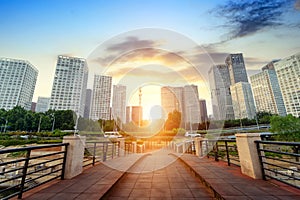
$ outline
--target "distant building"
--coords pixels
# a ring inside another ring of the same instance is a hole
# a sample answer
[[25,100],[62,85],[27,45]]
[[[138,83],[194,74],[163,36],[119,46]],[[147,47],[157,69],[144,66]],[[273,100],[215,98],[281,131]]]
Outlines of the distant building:
[[264,70],[263,71],[250,77],[252,89],[256,106],[256,110],[259,112],[262,111],[269,112],[273,114],[277,114],[281,116],[285,116],[286,112],[283,100],[278,81],[276,73],[274,69],[273,61],[262,68]]
[[200,122],[202,123],[208,121],[207,108],[206,104],[206,100],[205,99],[201,99],[199,100],[200,114]]
[[[177,87],[165,86],[161,88],[161,104],[167,117],[168,113],[173,112],[175,109],[181,113],[181,126],[184,126],[186,128],[192,127],[192,124],[200,123],[207,118],[206,104],[203,106],[203,101],[199,101],[198,87],[195,85],[186,85],[182,87]],[[201,105],[203,109],[201,112]]]
[[231,91],[233,107],[235,119],[244,119],[242,118],[254,119],[256,116],[255,106],[253,98],[253,96],[250,83],[244,82],[239,82],[235,84],[230,86],[230,91]]
[[231,85],[229,73],[228,66],[224,64],[220,64],[222,65],[215,65],[210,68],[208,73],[209,77],[209,81],[211,94],[211,98],[213,109],[214,119],[217,120],[229,120],[234,119],[234,115],[232,102],[230,90],[230,83]]
[[121,120],[122,123],[125,123],[126,121],[126,86],[118,84],[113,86],[113,91],[112,108],[112,115],[113,119],[117,119]]
[[142,122],[143,116],[143,110],[141,106],[127,106],[126,109],[126,123],[133,122],[138,126]]
[[243,56],[240,52],[239,54],[229,54],[226,59],[225,62],[228,67],[229,71],[230,80],[231,84],[232,85],[239,82],[248,82],[248,79],[246,70],[244,62]]
[[84,111],[84,115],[83,117],[87,119],[91,118],[90,117],[91,104],[92,100],[92,91],[91,89],[87,89],[86,92],[85,106]]
[[50,98],[48,97],[38,97],[38,100],[36,106],[36,112],[45,112],[49,110],[50,100]]
[[86,93],[88,73],[88,69],[87,64],[85,59],[81,58],[62,56],[58,56],[58,57],[54,79],[52,89],[50,103],[50,109],[57,110],[71,110],[75,112],[79,116],[83,116],[84,112]]
[[176,110],[182,113],[184,112],[183,109],[183,87],[179,87],[163,86],[165,87],[161,87],[161,103],[163,110],[164,108],[164,113],[167,115],[164,117],[167,117],[168,113],[170,113]]
[[198,91],[198,87],[195,85],[187,85],[183,87],[183,102],[184,110],[183,121],[186,123],[190,123],[192,124],[201,122],[199,99]]
[[287,114],[291,114],[296,117],[300,117],[300,63],[300,53],[298,53],[283,59],[273,64],[277,75],[279,84],[281,91]]
[[31,64],[27,61],[14,59],[4,58],[0,58],[0,107],[6,110],[10,110],[16,106],[20,106],[27,110],[31,110],[31,106],[37,78],[38,74],[38,70]]
[[94,78],[93,92],[92,99],[91,116],[89,117],[93,120],[100,120],[98,119],[106,120],[110,120],[111,118],[110,105],[111,97],[112,81],[112,77],[108,76],[99,75],[95,75]]
[[36,108],[36,104],[38,104],[36,102],[32,102],[31,107],[31,111],[34,112],[35,112]]

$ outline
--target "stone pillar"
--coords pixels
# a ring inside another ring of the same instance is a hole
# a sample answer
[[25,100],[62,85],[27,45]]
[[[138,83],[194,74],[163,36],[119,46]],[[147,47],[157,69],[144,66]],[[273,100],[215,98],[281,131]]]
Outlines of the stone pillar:
[[256,145],[254,141],[258,140],[262,140],[259,133],[244,133],[242,134],[236,134],[236,142],[240,161],[241,169],[242,173],[255,179],[263,179],[262,174],[261,167],[258,154],[257,151]]
[[66,163],[65,170],[65,176],[64,174],[65,179],[70,179],[78,175],[82,172],[83,166],[83,162],[85,143],[86,137],[84,136],[75,135],[73,136],[64,136],[63,139],[63,143],[69,143],[69,145],[67,151]]
[[200,156],[199,157],[203,156],[202,147],[202,143],[203,139],[198,137],[196,137],[194,141],[195,143],[196,156]]
[[123,138],[118,138],[119,143],[119,147],[118,152],[119,150],[119,156],[124,156],[125,154],[125,139]]

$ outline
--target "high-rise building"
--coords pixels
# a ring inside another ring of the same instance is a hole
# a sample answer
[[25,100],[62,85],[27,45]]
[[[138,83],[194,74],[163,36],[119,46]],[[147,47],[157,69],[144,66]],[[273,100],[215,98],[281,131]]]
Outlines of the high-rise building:
[[229,71],[230,80],[231,84],[232,85],[239,82],[248,82],[247,74],[244,62],[243,56],[240,52],[239,54],[229,54],[226,59],[225,62],[227,64]]
[[168,113],[172,112],[175,110],[176,110],[182,113],[184,112],[183,109],[183,87],[177,87],[165,86],[161,88],[161,103],[163,110],[164,108],[164,113],[167,115],[164,117],[167,117]]
[[0,108],[7,110],[14,108],[16,106],[20,106],[27,110],[31,109],[32,100],[35,88],[37,78],[38,74],[38,70],[31,64],[27,61],[14,59],[4,58],[0,58]]
[[194,124],[195,123],[199,123],[201,118],[200,115],[200,107],[199,102],[198,87],[195,85],[187,85],[183,87],[183,94],[184,116],[183,121],[186,123]]
[[230,91],[231,91],[233,107],[235,119],[242,119],[244,118],[253,119],[256,117],[255,106],[253,98],[253,96],[250,84],[246,82],[239,82],[230,86]]
[[263,71],[250,77],[252,89],[256,106],[256,110],[259,112],[262,111],[269,112],[273,114],[277,114],[281,116],[285,116],[286,112],[283,100],[278,81],[276,73],[274,69],[273,62],[272,62],[261,68],[264,70]]
[[50,109],[59,110],[71,110],[75,112],[79,116],[83,116],[84,112],[86,93],[88,73],[88,69],[87,64],[85,59],[81,58],[63,56],[59,55],[58,58],[56,68],[55,75],[52,88],[50,104]]
[[210,68],[208,73],[211,93],[211,97],[213,109],[214,119],[219,120],[227,120],[234,119],[234,115],[231,96],[230,89],[230,83],[231,85],[229,73],[228,66],[224,64],[220,64],[222,65],[215,65]]
[[34,112],[35,112],[36,108],[36,104],[38,104],[36,102],[32,102],[31,105],[31,111]]
[[90,117],[91,104],[92,98],[92,91],[91,89],[87,89],[86,92],[85,106],[84,111],[84,115],[83,117],[87,119],[91,118]]
[[111,97],[112,81],[112,77],[108,76],[99,75],[95,75],[94,77],[93,94],[92,101],[91,114],[90,118],[93,120],[100,120],[98,119],[106,120],[110,120],[111,118],[110,105]]
[[143,118],[143,111],[141,106],[127,106],[126,109],[126,123],[133,122],[138,126],[142,124],[141,123]]
[[35,111],[38,112],[45,112],[49,110],[50,100],[50,98],[48,97],[38,97],[38,101],[37,102]]
[[126,122],[126,86],[118,84],[113,86],[113,92],[112,107],[112,111],[113,119],[116,119],[121,120],[122,124]]
[[273,64],[276,72],[279,84],[282,94],[287,114],[291,114],[296,117],[300,117],[300,63],[300,53],[298,53],[283,59]]
[[205,99],[201,99],[199,100],[200,112],[200,122],[202,123],[208,121],[207,109],[206,105],[206,101]]

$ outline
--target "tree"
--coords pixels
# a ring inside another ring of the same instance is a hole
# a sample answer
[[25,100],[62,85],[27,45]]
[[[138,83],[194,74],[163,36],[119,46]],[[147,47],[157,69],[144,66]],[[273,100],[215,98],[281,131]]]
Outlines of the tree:
[[168,130],[173,130],[174,128],[176,129],[180,127],[181,121],[181,113],[179,111],[175,110],[174,111],[169,113],[168,116],[168,117],[165,123],[165,129]]
[[290,114],[284,117],[282,116],[272,116],[271,121],[271,127],[270,131],[277,134],[277,138],[280,140],[287,141],[292,141],[297,142],[295,141],[300,141],[300,119],[295,117]]

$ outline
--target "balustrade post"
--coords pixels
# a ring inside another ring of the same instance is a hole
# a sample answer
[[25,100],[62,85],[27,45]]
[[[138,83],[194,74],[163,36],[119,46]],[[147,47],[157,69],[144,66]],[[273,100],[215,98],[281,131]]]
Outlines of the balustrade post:
[[78,175],[82,172],[83,166],[84,151],[86,136],[75,135],[73,136],[64,136],[63,139],[63,143],[69,143],[68,148],[67,154],[66,161],[64,176],[65,179],[70,179]]
[[261,140],[260,134],[258,133],[244,133],[242,134],[236,134],[236,143],[237,145],[240,162],[241,167],[241,171],[242,173],[255,179],[261,179],[263,178],[262,173],[259,157],[256,145],[254,141],[258,141]]

